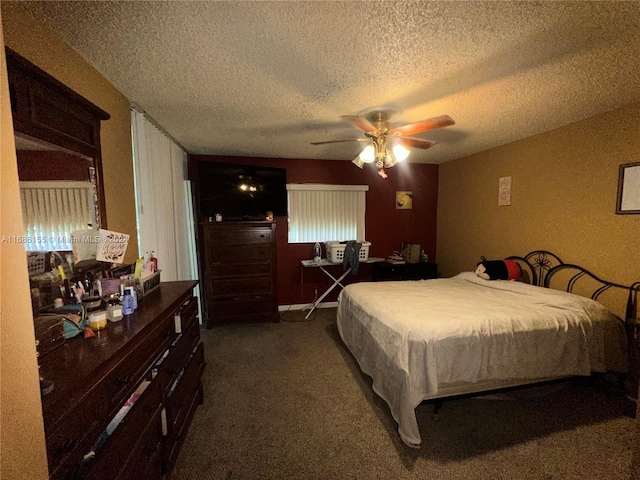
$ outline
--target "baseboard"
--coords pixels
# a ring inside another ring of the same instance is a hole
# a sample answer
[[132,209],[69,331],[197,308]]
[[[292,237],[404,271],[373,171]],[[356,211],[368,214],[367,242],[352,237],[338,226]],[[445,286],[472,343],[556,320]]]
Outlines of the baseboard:
[[[305,304],[283,305],[278,305],[278,311],[302,310],[310,309],[311,304]],[[334,308],[338,306],[337,300],[332,302],[326,302],[318,304],[317,308]]]

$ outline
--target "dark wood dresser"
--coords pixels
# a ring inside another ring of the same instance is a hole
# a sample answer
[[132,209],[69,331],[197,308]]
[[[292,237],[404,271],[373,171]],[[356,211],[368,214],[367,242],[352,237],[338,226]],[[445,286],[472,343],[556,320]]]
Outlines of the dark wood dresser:
[[97,331],[94,338],[84,339],[82,335],[66,340],[64,344],[40,359],[40,376],[55,383],[53,390],[42,398],[47,452],[50,477],[54,479],[168,479],[196,409],[203,401],[201,377],[205,365],[197,315],[197,301],[193,296],[194,281],[161,283],[159,288],[142,299],[136,312],[118,322],[108,322],[107,328]]
[[202,264],[207,315],[207,328],[222,323],[260,321],[278,321],[277,297],[276,244],[276,222],[266,221],[241,221],[237,222],[203,222]]

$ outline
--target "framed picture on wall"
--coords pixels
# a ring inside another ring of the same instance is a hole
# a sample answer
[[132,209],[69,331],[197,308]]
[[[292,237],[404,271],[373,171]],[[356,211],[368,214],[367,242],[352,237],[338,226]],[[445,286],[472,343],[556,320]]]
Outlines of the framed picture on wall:
[[640,214],[640,162],[626,164],[620,165],[619,172],[616,214]]
[[412,191],[396,191],[396,209],[412,209],[413,194]]

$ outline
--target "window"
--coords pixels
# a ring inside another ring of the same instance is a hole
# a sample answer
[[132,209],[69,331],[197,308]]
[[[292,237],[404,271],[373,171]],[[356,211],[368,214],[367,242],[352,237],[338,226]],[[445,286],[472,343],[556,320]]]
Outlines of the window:
[[365,237],[365,210],[367,185],[337,185],[315,184],[288,184],[289,224],[289,243],[307,243],[333,241],[358,240],[363,241]]
[[93,194],[93,185],[89,182],[67,181],[50,181],[42,182],[22,181],[20,185],[20,191],[26,237],[29,241],[25,242],[25,250],[72,250],[71,237],[71,232],[78,230],[84,230],[95,224],[95,206]]

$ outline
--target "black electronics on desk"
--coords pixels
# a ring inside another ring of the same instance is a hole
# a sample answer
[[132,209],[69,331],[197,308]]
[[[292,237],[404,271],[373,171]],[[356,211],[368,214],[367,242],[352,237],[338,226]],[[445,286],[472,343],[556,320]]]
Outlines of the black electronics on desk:
[[437,270],[438,264],[430,262],[406,263],[393,263],[385,261],[372,263],[372,281],[393,281],[416,280],[424,280],[437,278]]

